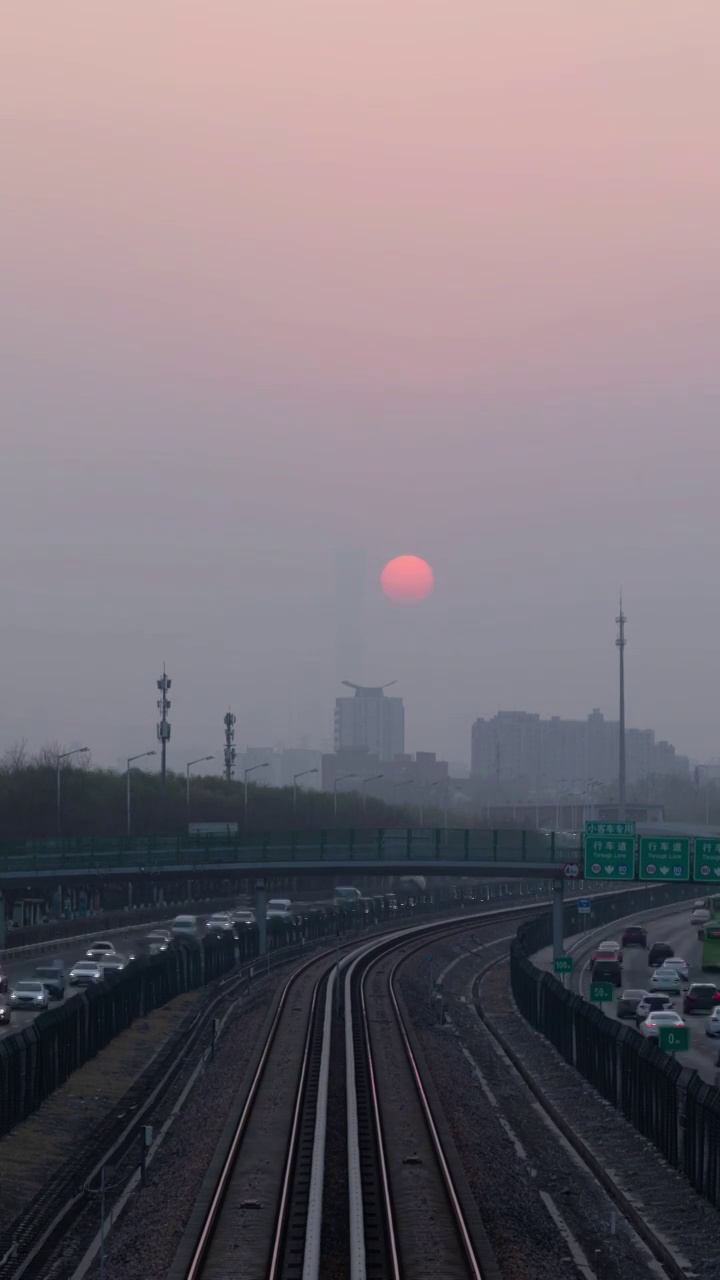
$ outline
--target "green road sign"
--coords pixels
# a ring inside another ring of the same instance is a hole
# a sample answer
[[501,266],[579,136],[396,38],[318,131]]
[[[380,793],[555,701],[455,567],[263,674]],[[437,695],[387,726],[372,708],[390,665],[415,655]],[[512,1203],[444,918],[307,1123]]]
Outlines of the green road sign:
[[658,1040],[660,1048],[671,1053],[687,1051],[689,1047],[689,1028],[685,1026],[668,1026],[658,1025]]
[[[635,843],[634,836],[598,836],[586,834],[584,845],[584,879],[619,880],[634,880],[634,851]],[[587,824],[591,825],[609,825],[607,824]]]
[[585,821],[585,837],[595,836],[606,837],[635,837],[636,831],[636,824],[633,822],[617,822]]
[[612,983],[594,982],[590,986],[590,998],[591,1002],[600,1004],[612,1001],[614,990]]
[[720,839],[696,839],[694,845],[693,874],[693,880],[708,883],[716,881],[720,882]]
[[655,881],[688,881],[690,877],[690,839],[686,837],[674,838],[642,837],[639,842],[639,879]]
[[556,974],[572,973],[574,961],[572,956],[567,955],[565,956],[555,956],[553,962],[553,969]]

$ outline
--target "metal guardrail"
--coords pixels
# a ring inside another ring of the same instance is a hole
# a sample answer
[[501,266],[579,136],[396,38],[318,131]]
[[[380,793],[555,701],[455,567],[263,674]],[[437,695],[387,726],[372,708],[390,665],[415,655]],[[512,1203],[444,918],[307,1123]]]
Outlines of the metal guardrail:
[[510,829],[378,829],[370,836],[366,831],[328,831],[249,834],[244,836],[147,837],[142,839],[102,838],[25,842],[0,845],[0,874],[111,870],[141,871],[168,868],[236,867],[293,863],[306,868],[339,861],[358,862],[466,863],[479,866],[501,862],[536,864],[557,863],[580,859],[581,848],[579,838],[562,834]]

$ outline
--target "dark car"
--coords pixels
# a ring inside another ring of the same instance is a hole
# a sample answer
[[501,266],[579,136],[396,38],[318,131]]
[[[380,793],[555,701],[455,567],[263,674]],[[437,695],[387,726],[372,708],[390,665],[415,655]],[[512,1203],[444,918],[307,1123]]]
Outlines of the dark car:
[[672,957],[674,953],[674,948],[668,943],[660,941],[652,944],[649,951],[648,962],[650,967],[656,967],[663,963],[664,960]]
[[9,1025],[11,1021],[11,1006],[9,1000],[1,995],[0,996],[0,1025]]
[[593,982],[608,982],[612,983],[617,987],[622,986],[622,968],[619,962],[616,958],[610,957],[608,958],[599,958],[593,963],[592,972],[592,978]]
[[647,948],[647,931],[645,927],[641,925],[628,926],[623,932],[621,942],[622,947],[631,946],[639,946],[643,948]]
[[685,994],[683,1000],[683,1013],[708,1012],[720,1004],[720,993],[715,985],[711,983],[692,983]]
[[635,1019],[637,1006],[641,1000],[648,996],[649,993],[643,989],[627,989],[618,997],[616,1005],[616,1015],[618,1019],[627,1018]]
[[65,993],[65,979],[63,971],[56,965],[40,965],[35,968],[32,976],[42,982],[51,999],[62,1000]]

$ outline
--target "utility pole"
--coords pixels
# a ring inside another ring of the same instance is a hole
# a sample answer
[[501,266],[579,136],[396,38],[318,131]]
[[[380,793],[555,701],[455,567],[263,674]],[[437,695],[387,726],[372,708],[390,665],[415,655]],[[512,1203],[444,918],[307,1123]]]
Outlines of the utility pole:
[[236,750],[234,745],[236,716],[230,711],[224,716],[225,734],[224,763],[225,775],[226,781],[230,782],[233,777],[234,769],[236,758]]
[[164,664],[162,678],[157,681],[157,686],[161,693],[161,697],[157,702],[157,707],[161,714],[161,719],[157,726],[157,736],[161,746],[161,792],[164,798],[166,783],[166,748],[171,736],[171,726],[167,718],[167,714],[171,706],[170,702],[167,697],[167,693],[171,686],[171,679],[167,677]]
[[626,819],[626,750],[625,727],[625,698],[624,675],[624,649],[626,645],[625,630],[626,617],[623,612],[621,594],[620,599],[620,611],[616,621],[618,628],[618,634],[616,642],[619,652],[619,774],[618,797],[618,820],[623,823]]

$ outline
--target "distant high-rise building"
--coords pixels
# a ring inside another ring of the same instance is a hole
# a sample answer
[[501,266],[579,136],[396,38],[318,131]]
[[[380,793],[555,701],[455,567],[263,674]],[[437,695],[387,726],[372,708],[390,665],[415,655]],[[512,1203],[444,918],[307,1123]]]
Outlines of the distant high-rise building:
[[345,750],[364,750],[376,756],[381,761],[391,761],[397,756],[404,754],[404,709],[402,697],[385,697],[384,691],[389,685],[374,687],[363,686],[344,680],[343,684],[355,690],[354,696],[341,696],[336,699],[334,744],[336,753]]
[[[548,719],[526,712],[500,712],[490,720],[478,718],[473,725],[471,767],[472,775],[497,785],[522,783],[535,790],[547,790],[551,788],[580,789],[583,783],[599,782],[605,785],[616,782],[618,769],[618,721],[606,721],[600,710],[596,709],[584,720],[564,720],[556,716]],[[627,778],[629,783],[654,774],[688,775],[689,759],[678,755],[668,742],[656,742],[653,730],[626,729]]]

